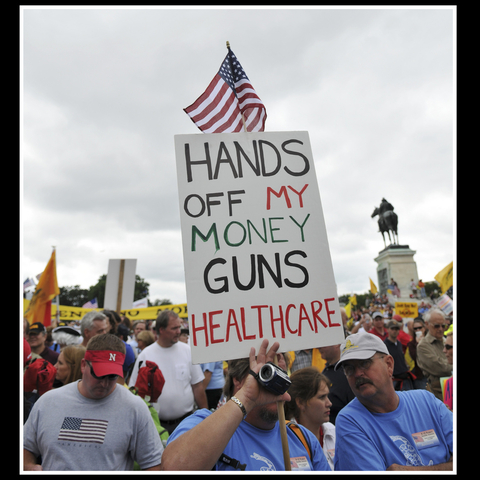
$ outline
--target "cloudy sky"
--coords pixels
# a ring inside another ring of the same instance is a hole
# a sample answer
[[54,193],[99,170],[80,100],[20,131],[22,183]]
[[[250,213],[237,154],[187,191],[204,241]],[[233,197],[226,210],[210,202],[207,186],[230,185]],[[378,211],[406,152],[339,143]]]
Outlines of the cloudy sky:
[[186,302],[174,149],[174,134],[201,134],[183,110],[204,91],[226,56],[226,40],[238,58],[267,109],[266,131],[309,131],[329,241],[338,294],[367,292],[370,277],[376,282],[376,255],[385,247],[376,221],[369,216],[384,197],[393,204],[399,219],[399,240],[414,250],[419,277],[428,282],[455,257],[456,91],[456,11],[451,8],[318,8],[314,9],[142,8],[31,8],[21,9],[21,134],[21,280],[41,273],[56,245],[58,285],[90,287],[107,271],[109,258],[137,258],[137,274],[150,283],[150,300],[168,298],[174,303]]

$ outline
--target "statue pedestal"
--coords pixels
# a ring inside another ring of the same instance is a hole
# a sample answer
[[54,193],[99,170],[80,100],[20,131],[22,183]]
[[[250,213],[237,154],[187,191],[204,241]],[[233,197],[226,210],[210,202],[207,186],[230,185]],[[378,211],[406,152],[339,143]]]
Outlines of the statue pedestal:
[[408,298],[411,292],[410,283],[413,278],[418,283],[418,275],[416,263],[413,258],[416,251],[411,250],[408,245],[391,245],[379,252],[379,256],[374,259],[377,263],[377,273],[379,288],[379,293],[383,295],[387,293],[387,288],[392,277],[397,284],[403,298]]

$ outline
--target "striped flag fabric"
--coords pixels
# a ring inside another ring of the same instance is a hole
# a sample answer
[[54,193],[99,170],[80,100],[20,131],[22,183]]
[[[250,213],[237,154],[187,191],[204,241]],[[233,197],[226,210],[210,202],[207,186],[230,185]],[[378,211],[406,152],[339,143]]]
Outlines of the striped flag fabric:
[[235,133],[244,130],[251,132],[264,132],[266,117],[266,109],[261,100],[255,91],[237,58],[228,46],[228,52],[219,70],[203,94],[191,105],[184,110],[199,129],[205,133]]
[[82,308],[98,308],[98,303],[96,298],[94,298],[83,305]]
[[74,417],[65,417],[59,433],[58,440],[77,442],[94,443],[103,444],[108,426],[108,421],[104,420],[90,419],[85,419]]

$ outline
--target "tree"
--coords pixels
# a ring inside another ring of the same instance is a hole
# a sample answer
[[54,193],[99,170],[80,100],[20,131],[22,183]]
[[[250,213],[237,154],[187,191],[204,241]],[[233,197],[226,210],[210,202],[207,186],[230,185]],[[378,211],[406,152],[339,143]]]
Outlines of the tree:
[[[105,297],[106,281],[107,275],[105,274],[100,276],[96,284],[87,289],[83,289],[78,285],[72,286],[60,287],[60,305],[81,307],[90,300],[96,298],[100,308],[103,308]],[[149,296],[149,284],[137,274],[135,277],[134,298],[135,301]]]
[[76,286],[59,287],[60,292],[59,299],[60,305],[71,306],[80,306],[80,307],[90,300],[89,295],[89,289],[81,289],[79,285],[74,285]]

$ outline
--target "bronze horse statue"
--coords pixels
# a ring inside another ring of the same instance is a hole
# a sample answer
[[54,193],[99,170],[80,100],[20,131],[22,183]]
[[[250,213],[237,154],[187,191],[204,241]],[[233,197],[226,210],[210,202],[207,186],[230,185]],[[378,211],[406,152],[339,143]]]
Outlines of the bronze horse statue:
[[[397,230],[398,222],[398,218],[397,214],[393,210],[393,206],[384,199],[382,199],[382,203],[380,207],[376,207],[374,211],[371,216],[371,219],[377,215],[379,216],[378,222],[379,230],[382,234],[385,246],[386,248],[385,232],[387,232],[389,239],[391,245],[393,236],[393,244],[398,244],[398,235]],[[389,235],[391,231],[392,235]]]

